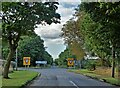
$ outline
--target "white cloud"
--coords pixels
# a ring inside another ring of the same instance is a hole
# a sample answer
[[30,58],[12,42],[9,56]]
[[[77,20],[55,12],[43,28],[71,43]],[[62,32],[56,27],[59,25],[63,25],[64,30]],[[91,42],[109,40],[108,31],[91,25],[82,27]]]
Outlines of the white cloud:
[[[67,21],[71,18],[75,11],[74,9],[76,8],[74,7],[78,5],[80,1],[78,0],[70,0],[68,3],[68,0],[60,0],[60,6],[59,4],[57,12],[60,13],[61,17],[61,24],[56,24],[52,23],[51,25],[47,25],[45,26],[39,25],[38,29],[37,27],[35,31],[38,35],[42,36],[41,37],[44,41],[45,46],[46,46],[49,48],[47,49],[50,54],[54,57],[54,58],[59,56],[57,55],[62,51],[65,49],[64,40],[64,39],[59,36],[61,33],[62,25],[66,23],[66,21]],[[59,48],[59,51],[54,51],[57,50],[58,50]],[[58,48],[58,49],[55,48],[59,47]],[[55,53],[58,52],[59,52],[59,53]],[[71,5],[71,9],[70,7]]]
[[55,39],[61,37],[59,36],[61,33],[62,24],[56,24],[52,23],[51,25],[41,26],[40,26],[37,28],[36,28],[35,32],[43,38]]
[[58,8],[57,12],[61,14],[62,17],[69,15],[71,15],[71,13],[73,9],[74,8],[66,8],[61,5],[59,5]]
[[61,17],[61,23],[62,25],[66,23],[65,22],[69,20],[71,18],[75,11],[74,12],[74,7],[70,8],[62,7],[64,6],[60,5],[59,4],[57,12],[60,13]]
[[49,46],[49,44],[54,44],[59,45],[60,44],[64,44],[64,39],[62,38],[59,38],[55,39],[43,39],[45,40],[45,44],[44,42],[45,46]]

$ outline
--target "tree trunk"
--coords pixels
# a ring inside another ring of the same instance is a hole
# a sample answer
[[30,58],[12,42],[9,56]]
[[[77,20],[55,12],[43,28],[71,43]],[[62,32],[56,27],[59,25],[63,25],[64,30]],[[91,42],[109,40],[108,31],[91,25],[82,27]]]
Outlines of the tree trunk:
[[9,52],[7,60],[5,64],[3,77],[6,78],[10,78],[8,77],[9,69],[10,65],[12,57],[13,57],[15,50],[13,49],[14,50],[10,50],[10,52]]
[[[120,60],[118,60],[118,85],[120,85]],[[120,59],[119,57],[118,59]]]
[[102,56],[101,61],[101,66],[104,67],[104,60]]
[[113,45],[112,47],[112,76],[114,79],[115,75],[115,49]]

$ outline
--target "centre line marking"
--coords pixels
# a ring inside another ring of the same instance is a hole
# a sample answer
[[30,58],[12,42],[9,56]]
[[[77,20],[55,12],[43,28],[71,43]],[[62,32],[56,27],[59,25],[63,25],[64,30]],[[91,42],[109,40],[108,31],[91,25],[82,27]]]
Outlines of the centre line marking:
[[76,88],[80,88],[72,81],[68,81],[75,86]]

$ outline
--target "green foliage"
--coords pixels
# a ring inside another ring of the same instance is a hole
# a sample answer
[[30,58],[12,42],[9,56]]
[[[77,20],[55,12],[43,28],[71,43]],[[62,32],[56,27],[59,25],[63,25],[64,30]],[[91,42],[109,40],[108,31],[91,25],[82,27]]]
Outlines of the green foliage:
[[53,64],[53,59],[51,55],[46,51],[44,51],[43,58],[46,62],[47,61],[48,64],[51,65]]
[[80,38],[82,38],[80,34],[78,23],[76,22],[72,19],[71,18],[68,22],[67,20],[67,23],[63,25],[62,32],[62,38],[63,36],[65,40],[65,44],[66,42],[69,47],[72,54],[73,55],[75,55],[77,60],[82,59],[83,59],[83,58],[85,54],[83,49],[82,48],[82,39]]
[[65,50],[59,54],[59,58],[56,60],[59,66],[60,65],[67,65],[67,58],[72,58],[73,56],[71,53],[69,48],[65,48],[67,49]]
[[70,20],[66,22],[67,23],[63,25],[62,32],[62,37],[64,37],[65,41],[65,43],[69,45],[74,42],[76,41],[80,42],[81,41],[81,37],[80,33],[77,22],[76,22],[72,19],[70,19]]
[[[23,57],[31,57],[31,65],[33,66],[37,65],[35,63],[35,61],[40,60],[45,60],[49,63],[47,64],[52,64],[53,60],[52,56],[46,51],[45,50],[44,43],[43,45],[44,41],[38,36],[34,37],[36,36],[28,37],[30,36],[22,36],[22,38],[19,43],[19,45],[17,49],[18,59],[18,64],[19,66],[23,66]],[[4,46],[2,50],[3,51],[2,56],[3,54],[3,59],[6,59],[9,52],[9,50],[7,46],[6,47]],[[16,55],[14,55],[14,57],[12,59],[14,62],[16,58]]]
[[2,59],[6,60],[4,59],[6,59],[9,52],[9,49],[6,47],[3,48],[2,46],[3,50],[2,48]]
[[2,34],[2,23],[0,21],[0,39],[2,36],[1,37]]
[[35,61],[41,61],[45,60],[49,63],[47,64],[52,64],[53,60],[53,59],[50,54],[46,51],[45,52],[45,48],[43,44],[44,43],[42,39],[38,36],[34,37],[27,37],[23,36],[24,39],[21,41],[19,43],[20,46],[18,48],[18,52],[19,66],[22,66],[23,62],[23,57],[31,57],[31,65],[35,66],[35,64],[36,66]]
[[96,64],[97,64],[95,60],[87,60],[85,64],[84,65],[85,68],[89,70],[95,70],[96,68]]
[[81,46],[80,47],[81,44],[75,41],[71,44],[70,45],[70,49],[73,55],[75,55],[77,60],[82,60],[84,57],[85,53]]
[[60,65],[58,64],[59,60],[58,57],[56,60],[55,58],[55,62],[54,60],[55,65]]
[[118,47],[120,51],[119,42],[120,44],[120,29],[119,31],[120,24],[120,20],[119,22],[120,16],[119,17],[120,11],[119,12],[120,7],[120,2],[116,3],[110,2],[104,3],[106,2],[95,2],[93,3],[82,3],[77,11],[78,12],[76,16],[78,16],[81,24],[80,25],[80,30],[82,31],[85,42],[85,44],[89,50],[90,51],[94,52],[96,54],[102,59],[103,59],[102,61],[108,57],[109,56],[113,57],[112,58],[112,77],[114,77],[115,60],[116,57],[115,52],[119,52],[117,51]]
[[30,3],[26,2],[25,3],[19,2],[3,2],[2,5],[2,32],[3,40],[8,40],[10,47],[12,47],[16,48],[18,46],[18,42],[20,38],[21,35],[29,35],[29,36],[33,34],[34,34],[34,29],[36,26],[36,24],[43,24],[43,22],[48,23],[46,24],[51,24],[52,22],[57,23],[59,23],[60,15],[57,13],[56,12],[57,6],[55,5],[59,3],[55,2],[49,2],[43,3],[39,2],[41,3],[34,2]]
[[112,46],[116,49],[116,47],[120,46],[119,45],[120,35],[119,27],[120,27],[119,23],[120,24],[119,20],[120,18],[119,14],[120,14],[119,8],[120,10],[120,2],[116,3],[116,2],[114,3],[110,2],[106,3],[102,2],[98,2],[96,3],[83,3],[82,2],[81,7],[80,9],[85,11],[85,12],[89,13],[89,14],[91,18],[95,23],[99,23],[101,26],[101,28],[96,29],[97,32],[95,33],[97,37],[100,41],[101,38],[100,44],[104,44],[108,46],[109,49],[111,45]]
[[[110,46],[107,40],[105,42],[101,39],[103,38],[99,38],[99,35],[101,31],[99,33],[99,29],[100,31],[102,26],[98,23],[95,23],[90,17],[90,15],[82,11],[78,14],[81,16],[77,16],[80,18],[78,18],[78,22],[80,23],[79,27],[82,34],[82,36],[84,40],[84,46],[86,50],[90,53],[96,53],[99,57],[104,58],[106,55],[107,53],[109,56],[110,52]],[[82,14],[82,19],[81,17]]]
[[[2,35],[1,37],[2,33],[2,25],[0,21],[0,48],[3,48],[2,47]],[[2,55],[1,56],[2,50],[0,49],[0,59]],[[1,22],[1,18],[0,20]]]
[[[60,14],[56,13],[58,2],[43,2],[45,3],[39,2],[2,2],[2,33],[2,37],[4,41],[8,42],[9,49],[9,53],[7,57],[7,61],[4,68],[4,78],[8,78],[8,73],[10,65],[10,63],[12,59],[16,49],[18,47],[18,43],[21,37],[21,36],[25,35],[32,36],[30,35],[35,35],[34,28],[35,28],[37,24],[47,24],[56,23],[60,23]],[[35,53],[36,53],[36,51],[32,51]],[[25,53],[28,54],[28,52]]]
[[[56,11],[57,7],[56,4],[59,4],[56,2],[48,2],[44,3],[38,2],[40,3],[36,2],[29,3],[27,2],[24,3],[20,2],[3,2],[2,5],[3,18],[2,19],[3,35],[3,37],[8,38],[10,35],[14,37],[15,39],[15,35],[19,35],[17,34],[23,35],[27,35],[25,34],[30,35],[32,33],[34,33],[34,31],[33,31],[35,26],[37,25],[35,24],[42,24],[43,21],[47,23],[47,24],[51,24],[52,22],[57,23],[59,22],[60,16]],[[14,34],[12,33],[17,32]]]

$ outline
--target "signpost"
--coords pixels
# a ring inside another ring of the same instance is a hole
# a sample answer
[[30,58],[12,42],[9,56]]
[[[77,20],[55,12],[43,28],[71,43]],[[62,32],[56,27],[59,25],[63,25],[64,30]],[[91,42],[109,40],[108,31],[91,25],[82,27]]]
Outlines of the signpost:
[[67,61],[68,61],[67,65],[70,67],[74,66],[74,58],[68,58]]
[[27,65],[29,68],[30,62],[30,57],[23,57],[23,66],[24,64],[26,68]]
[[47,64],[47,61],[36,61],[36,64]]
[[35,63],[39,66],[41,65],[39,64],[43,64],[44,66],[44,68],[47,63],[47,61],[36,61]]

